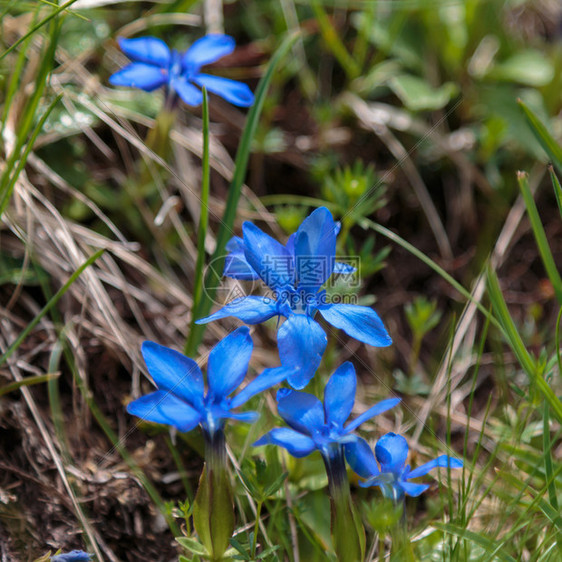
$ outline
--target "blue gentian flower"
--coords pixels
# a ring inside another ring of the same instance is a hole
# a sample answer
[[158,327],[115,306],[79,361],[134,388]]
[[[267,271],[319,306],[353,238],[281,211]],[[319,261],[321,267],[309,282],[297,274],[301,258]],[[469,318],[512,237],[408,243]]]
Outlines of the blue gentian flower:
[[279,368],[266,369],[235,396],[229,397],[237,389],[245,378],[253,348],[253,343],[247,327],[241,327],[230,334],[218,343],[210,352],[207,366],[208,388],[206,394],[202,371],[195,361],[174,350],[150,341],[144,342],[142,346],[142,353],[149,372],[159,389],[132,402],[127,407],[128,412],[145,420],[173,426],[181,432],[188,432],[200,424],[206,437],[222,432],[226,418],[247,422],[254,422],[259,415],[255,412],[234,413],[234,409],[242,405],[255,395],[280,382],[285,376]]
[[160,39],[151,36],[132,39],[119,38],[118,42],[121,49],[133,62],[110,77],[109,82],[115,86],[135,87],[149,92],[165,85],[169,91],[176,93],[188,106],[199,106],[204,98],[200,89],[204,87],[210,92],[215,93],[234,105],[245,107],[252,105],[254,97],[247,84],[217,76],[201,73],[201,67],[214,62],[233,51],[236,44],[231,36],[219,34],[209,34],[193,43],[189,49],[183,53],[171,49]]
[[[287,379],[292,388],[301,389],[305,387],[316,370],[319,361],[306,362],[290,351],[294,344],[316,358],[321,358],[326,346],[326,335],[314,318],[317,311],[330,324],[345,331],[350,336],[365,343],[378,347],[389,346],[392,341],[381,320],[374,310],[365,306],[330,302],[322,285],[335,273],[351,273],[355,268],[335,261],[336,241],[339,227],[326,207],[320,207],[309,215],[285,245],[278,242],[250,222],[243,223],[243,238],[233,237],[227,246],[229,253],[225,263],[225,276],[241,280],[262,280],[274,292],[272,297],[249,296],[236,299],[208,317],[198,320],[197,323],[205,323],[228,317],[235,317],[249,324],[261,323],[275,316],[283,316],[288,319],[281,327],[278,334],[278,342],[282,364],[294,362],[295,370]],[[291,338],[291,345],[284,341],[285,337]]]
[[436,467],[447,468],[462,468],[463,464],[461,460],[446,455],[442,455],[412,470],[406,463],[409,450],[407,442],[403,436],[390,432],[379,439],[375,447],[375,456],[366,440],[358,440],[346,446],[346,457],[353,470],[362,477],[368,479],[364,482],[360,482],[360,486],[364,487],[379,486],[385,497],[389,497],[395,501],[403,499],[405,495],[417,497],[429,488],[429,484],[414,483],[409,480],[425,475]]
[[73,550],[72,552],[55,555],[51,556],[51,562],[87,562],[91,560],[94,555],[80,550]]
[[351,413],[354,404],[357,384],[354,366],[351,362],[345,362],[333,373],[324,390],[324,404],[312,394],[286,389],[280,389],[277,394],[278,412],[290,428],[274,428],[255,442],[254,446],[273,444],[283,447],[292,455],[296,457],[306,456],[318,449],[327,464],[346,444],[358,441],[360,438],[352,433],[359,425],[397,405],[401,399],[395,398],[383,400],[344,426]]

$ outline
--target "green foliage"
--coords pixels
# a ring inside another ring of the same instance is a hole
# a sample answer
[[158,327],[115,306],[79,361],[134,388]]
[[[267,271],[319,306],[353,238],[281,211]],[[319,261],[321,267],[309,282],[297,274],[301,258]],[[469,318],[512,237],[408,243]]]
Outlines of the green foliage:
[[[35,411],[55,440],[55,460],[32,440],[19,447],[38,466],[12,466],[0,499],[0,525],[18,537],[15,559],[34,559],[51,539],[49,513],[77,499],[78,508],[64,513],[65,522],[76,518],[73,532],[85,528],[92,497],[110,500],[115,482],[132,482],[110,512],[145,517],[142,528],[150,528],[157,512],[169,526],[155,540],[166,547],[176,535],[181,562],[209,559],[270,560],[334,561],[325,471],[318,456],[298,460],[270,450],[254,458],[249,444],[276,421],[268,400],[256,428],[229,428],[231,454],[241,465],[232,495],[213,496],[207,476],[197,503],[176,501],[196,487],[202,449],[200,435],[171,435],[161,426],[140,423],[136,437],[123,408],[140,384],[128,389],[127,371],[139,372],[138,341],[152,339],[179,348],[188,336],[187,351],[204,358],[203,328],[188,325],[213,306],[203,264],[224,257],[224,245],[246,219],[261,218],[291,234],[313,206],[327,205],[342,224],[338,254],[360,257],[362,288],[350,287],[343,275],[330,291],[357,295],[389,320],[395,345],[382,353],[350,346],[342,356],[361,364],[364,402],[387,392],[385,383],[404,396],[404,418],[391,421],[418,434],[412,464],[421,464],[430,452],[464,448],[465,470],[457,479],[443,471],[424,499],[406,502],[408,558],[456,562],[504,560],[559,561],[562,551],[561,383],[560,332],[562,293],[559,234],[562,211],[561,87],[562,62],[548,3],[490,0],[378,2],[280,2],[272,0],[224,3],[226,31],[247,43],[220,70],[258,84],[256,105],[246,116],[210,102],[201,113],[185,107],[172,120],[159,116],[163,98],[157,93],[114,91],[106,83],[116,64],[116,34],[166,36],[180,50],[206,30],[197,23],[204,3],[191,0],[117,3],[76,11],[71,2],[0,2],[0,256],[1,424],[9,440],[15,413],[35,440],[45,437],[23,412]],[[444,225],[455,259],[439,259],[424,234],[428,224],[381,132],[385,128],[395,136],[422,179]],[[383,559],[402,514],[383,502],[377,491],[351,488],[367,531],[366,560]],[[12,492],[22,494],[29,482],[18,474],[35,475],[40,506],[46,491],[58,490],[38,536],[36,511],[25,520],[28,498],[9,503]],[[253,332],[262,345],[255,365],[276,364],[273,321]],[[516,229],[521,243],[497,237],[512,225],[521,195],[532,230]],[[135,555],[104,535],[107,526],[128,527],[96,515],[96,530],[117,559]],[[68,498],[60,497],[60,482],[49,479],[54,465],[72,480]],[[236,504],[236,523],[228,512],[209,523],[213,505]],[[367,116],[352,111],[352,100],[366,103]],[[461,333],[463,314],[474,309],[467,332]],[[550,160],[550,178],[539,182],[544,161]],[[373,445],[381,427],[363,434]],[[16,369],[28,370],[20,381],[9,378]],[[477,290],[481,279],[487,280],[485,295]],[[82,301],[74,284],[81,279]]]

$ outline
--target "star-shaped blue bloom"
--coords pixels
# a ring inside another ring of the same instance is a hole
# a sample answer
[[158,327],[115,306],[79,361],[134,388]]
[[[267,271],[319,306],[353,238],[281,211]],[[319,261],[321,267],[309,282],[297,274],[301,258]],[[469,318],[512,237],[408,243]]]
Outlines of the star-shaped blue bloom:
[[[332,274],[353,272],[355,268],[335,261],[336,239],[339,229],[328,208],[320,207],[307,217],[285,245],[278,242],[250,222],[243,223],[243,238],[234,237],[226,247],[230,252],[226,260],[224,274],[229,277],[242,280],[261,280],[273,290],[273,296],[249,296],[236,299],[213,314],[197,321],[204,323],[232,316],[250,324],[257,324],[276,316],[283,316],[288,319],[281,327],[277,335],[281,360],[284,365],[291,363],[295,369],[288,379],[289,384],[296,389],[303,389],[315,372],[325,348],[327,340],[325,333],[313,318],[317,312],[331,325],[342,330],[355,339],[377,347],[389,346],[392,341],[377,313],[369,307],[350,304],[331,303],[321,288]],[[295,346],[308,352],[307,362],[291,351]]]
[[245,378],[253,348],[253,343],[247,327],[241,327],[230,334],[218,343],[210,352],[207,367],[208,389],[206,394],[202,371],[195,361],[174,350],[149,341],[143,343],[142,352],[147,368],[159,389],[132,402],[127,407],[127,411],[131,414],[152,422],[170,425],[182,432],[188,432],[200,424],[207,435],[212,435],[218,431],[222,431],[226,418],[252,423],[259,417],[256,412],[235,413],[232,410],[242,405],[255,395],[282,381],[286,375],[278,368],[266,369],[235,396],[230,398],[231,394],[239,387]]
[[463,464],[461,460],[446,455],[442,455],[412,470],[406,463],[409,450],[407,442],[403,436],[390,432],[379,439],[375,447],[375,456],[366,440],[358,440],[346,446],[346,457],[353,470],[367,481],[359,483],[363,487],[379,486],[385,496],[398,501],[406,495],[417,497],[429,488],[429,484],[414,483],[409,480],[425,475],[436,467],[449,468],[462,468]]
[[93,554],[88,553],[81,550],[73,550],[73,551],[52,556],[51,558],[51,562],[89,562],[92,558]]
[[204,87],[210,92],[215,93],[234,105],[245,107],[252,105],[254,98],[253,94],[246,84],[217,76],[201,73],[201,67],[214,62],[233,51],[236,44],[231,36],[219,34],[209,34],[193,43],[189,49],[183,53],[171,49],[160,39],[151,36],[132,39],[119,38],[118,41],[121,49],[133,62],[110,77],[109,82],[115,86],[135,87],[149,92],[163,86],[176,93],[189,106],[199,106],[204,98],[200,89]]
[[354,404],[356,391],[356,375],[352,362],[345,362],[333,373],[324,390],[324,404],[313,395],[288,389],[280,389],[277,394],[278,413],[290,427],[286,428],[274,428],[255,442],[254,446],[273,444],[283,447],[294,457],[305,457],[318,449],[328,464],[331,458],[335,457],[345,444],[353,443],[361,439],[352,433],[358,426],[375,416],[382,413],[395,406],[400,402],[399,398],[386,399],[373,406],[352,421],[344,425],[350,416]]

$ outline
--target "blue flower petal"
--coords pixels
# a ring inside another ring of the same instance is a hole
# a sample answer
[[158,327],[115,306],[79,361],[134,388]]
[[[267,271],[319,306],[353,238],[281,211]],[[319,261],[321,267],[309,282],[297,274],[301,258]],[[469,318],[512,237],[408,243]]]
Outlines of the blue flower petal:
[[131,414],[151,422],[175,426],[180,432],[187,432],[191,430],[199,424],[202,418],[201,414],[185,402],[181,400],[169,392],[160,390],[141,397],[127,405],[127,411]]
[[245,248],[243,239],[239,237],[234,237],[226,244],[226,249],[229,253],[225,260],[224,270],[223,275],[234,279],[243,280],[255,280],[259,279],[259,276],[247,261],[245,255]]
[[294,266],[292,257],[283,245],[265,233],[251,222],[246,221],[243,225],[243,229],[245,256],[247,261],[253,269],[267,285],[273,289],[278,289],[288,284],[292,284],[294,279]]
[[355,401],[356,385],[356,376],[354,367],[351,362],[345,362],[336,370],[330,378],[324,390],[324,405],[327,425],[333,424],[341,428],[351,413]]
[[366,421],[392,408],[398,404],[402,400],[399,398],[392,398],[390,399],[386,399],[376,404],[360,415],[348,424],[347,424],[345,428],[345,432],[348,433],[354,430]]
[[68,553],[62,553],[58,555],[54,555],[50,557],[51,562],[87,562],[91,560],[94,555],[81,550],[74,550]]
[[280,358],[282,366],[293,369],[288,378],[288,382],[293,388],[300,389],[304,388],[316,372],[327,344],[327,338],[325,333],[318,323],[308,316],[300,314],[293,314],[279,328],[277,337]]
[[170,88],[176,92],[179,96],[187,105],[195,107],[200,105],[203,100],[202,92],[196,88],[193,84],[189,83],[183,75],[178,77],[173,77],[170,81]]
[[296,234],[295,247],[295,257],[298,283],[301,287],[316,291],[333,273],[336,245],[335,223],[329,210],[324,207],[320,207],[310,214],[301,224]]
[[298,431],[305,434],[310,435],[317,431],[321,431],[325,423],[324,411],[322,403],[312,394],[286,389],[282,389],[278,392],[277,399],[278,403],[277,405],[279,414],[289,426]]
[[401,488],[404,493],[410,496],[415,497],[419,496],[431,486],[427,484],[417,484],[409,482],[401,481],[397,485]]
[[290,255],[294,256],[295,249],[295,245],[296,233],[292,233],[289,237],[285,246]]
[[135,87],[150,92],[160,87],[166,83],[168,79],[167,73],[158,67],[142,63],[132,63],[109,77],[109,83],[115,86]]
[[218,403],[235,390],[245,378],[253,349],[253,342],[248,327],[244,326],[239,328],[218,342],[209,354],[207,373],[209,389],[209,393]]
[[336,274],[350,274],[355,272],[356,268],[355,267],[345,263],[339,262],[335,262],[333,273]]
[[360,476],[364,478],[370,478],[379,474],[379,470],[372,450],[367,441],[357,436],[357,439],[350,443],[346,443],[344,446],[345,457],[352,470]]
[[234,397],[230,401],[231,408],[236,408],[247,402],[250,398],[280,383],[287,378],[288,372],[285,368],[281,367],[267,368],[257,377],[247,385]]
[[368,307],[349,304],[334,304],[322,306],[318,309],[327,322],[336,327],[343,330],[352,337],[367,344],[377,347],[385,347],[391,345],[392,341],[381,320],[374,310]]
[[198,68],[204,65],[212,63],[221,58],[233,52],[235,46],[235,42],[233,38],[227,35],[221,34],[209,34],[195,41],[184,54],[182,61],[185,67]]
[[450,468],[454,469],[463,467],[463,463],[461,460],[451,457],[447,455],[442,455],[437,458],[422,465],[409,472],[406,476],[407,480],[408,479],[414,478],[426,475],[428,473],[433,469],[437,467],[446,468],[450,467]]
[[234,413],[230,412],[224,415],[225,418],[232,419],[237,421],[241,421],[245,423],[253,423],[259,419],[259,413],[254,411],[246,411],[248,412]]
[[313,440],[309,437],[291,429],[287,428],[275,428],[263,436],[252,445],[256,446],[260,446],[268,444],[274,444],[283,447],[293,456],[298,458],[306,456],[313,452],[316,448]]
[[396,479],[394,475],[390,473],[381,473],[373,477],[368,478],[365,482],[359,482],[359,486],[364,488],[376,486],[382,486],[380,487],[390,486],[394,486],[396,482]]
[[208,317],[197,320],[196,324],[204,324],[216,320],[231,316],[239,319],[248,324],[258,324],[267,320],[278,314],[276,302],[269,298],[265,298],[256,296],[249,296],[236,299],[226,305],[221,309]]
[[131,60],[161,67],[167,68],[170,62],[170,51],[165,42],[160,39],[149,36],[132,39],[118,38],[118,42],[121,49]]
[[204,393],[204,382],[202,372],[195,361],[174,350],[150,341],[142,343],[141,351],[149,372],[160,390],[166,390],[185,400],[196,408],[200,407],[203,401]]
[[254,96],[247,84],[237,81],[217,76],[204,74],[198,74],[192,80],[201,87],[205,87],[208,91],[218,95],[227,101],[235,105],[242,107],[247,107],[251,106],[254,100]]
[[401,473],[405,465],[409,450],[407,442],[403,436],[390,432],[381,437],[376,444],[375,449],[375,456],[381,467],[381,472],[388,472],[397,475]]

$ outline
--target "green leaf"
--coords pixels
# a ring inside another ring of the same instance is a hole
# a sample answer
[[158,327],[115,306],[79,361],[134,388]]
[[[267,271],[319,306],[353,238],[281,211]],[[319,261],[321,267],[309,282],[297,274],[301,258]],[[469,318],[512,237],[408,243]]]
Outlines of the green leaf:
[[201,476],[193,508],[193,524],[201,542],[206,548],[210,555],[212,560],[219,560],[223,555],[229,546],[229,541],[232,536],[235,522],[234,517],[232,487],[227,473],[225,469],[209,470],[206,463]]
[[562,306],[562,280],[550,249],[546,235],[534,200],[529,187],[527,173],[519,172],[517,177],[521,193],[525,203],[531,224],[536,243],[543,262],[544,267],[551,282],[558,301]]
[[457,94],[458,90],[456,86],[452,83],[446,83],[438,88],[434,88],[421,78],[407,74],[404,74],[393,77],[388,83],[390,87],[408,109],[413,111],[432,110],[440,109],[446,106],[453,96]]
[[251,560],[250,554],[249,553],[247,549],[238,541],[234,538],[231,538],[229,542],[236,551],[242,555],[241,559],[246,560]]
[[554,190],[557,203],[561,217],[562,217],[562,187],[558,178],[552,167],[553,166],[549,166],[549,171]]
[[562,174],[562,149],[545,126],[536,115],[522,100],[518,100],[518,104],[522,109],[526,118],[526,119],[538,141],[558,171],[558,172]]
[[196,540],[186,537],[176,537],[176,541],[184,548],[190,551],[195,554],[203,556],[208,556],[209,554],[203,545]]
[[489,77],[510,82],[514,82],[529,86],[538,87],[545,86],[551,82],[555,74],[554,69],[548,58],[544,52],[529,49],[518,53],[492,68],[486,77]]
[[13,391],[19,389],[20,387],[33,385],[40,384],[59,377],[61,373],[53,373],[49,374],[32,376],[27,377],[20,381],[15,381],[0,387],[0,396],[4,396],[3,395]]
[[436,522],[432,524],[437,528],[442,530],[447,533],[469,541],[483,548],[489,553],[492,554],[500,560],[507,562],[516,562],[515,558],[501,551],[502,545],[497,543],[486,537],[477,533],[452,524],[447,524]]
[[537,387],[544,396],[559,421],[562,421],[562,403],[542,376],[537,373],[536,362],[526,349],[511,317],[501,291],[497,277],[493,270],[489,267],[487,278],[488,292],[496,315],[503,329],[504,335],[520,363],[530,379]]
[[[197,238],[197,257],[195,271],[195,276],[192,299],[194,303],[200,302],[203,291],[206,252],[205,247],[209,218],[210,173],[209,144],[209,117],[208,96],[206,88],[203,88],[203,102],[202,106],[203,126],[202,180],[201,183],[201,201],[199,222]],[[195,315],[192,315],[191,320],[190,333],[194,331],[197,319]]]
[[97,260],[103,254],[105,250],[102,249],[97,251],[91,256],[71,275],[69,279],[54,295],[37,315],[21,333],[0,358],[0,365],[2,365],[21,344],[26,337],[48,312],[62,297],[71,286],[85,270]]
[[283,484],[288,475],[288,472],[284,472],[284,473],[278,476],[278,478],[265,489],[264,493],[265,499],[276,494]]
[[[222,272],[225,256],[225,248],[228,241],[233,236],[233,226],[236,216],[238,203],[247,170],[251,148],[251,144],[254,137],[265,101],[268,89],[275,73],[276,68],[292,47],[299,34],[290,34],[283,42],[270,61],[265,73],[260,82],[257,89],[254,102],[248,114],[247,120],[237,152],[235,162],[235,171],[229,188],[227,201],[217,237],[215,251],[211,259],[213,265],[206,277],[205,281],[206,289],[198,302],[194,302],[191,314],[196,320],[205,316],[210,312],[216,290],[216,271]],[[185,354],[189,356],[194,355],[203,336],[206,325],[194,325],[190,331],[184,349]]]

